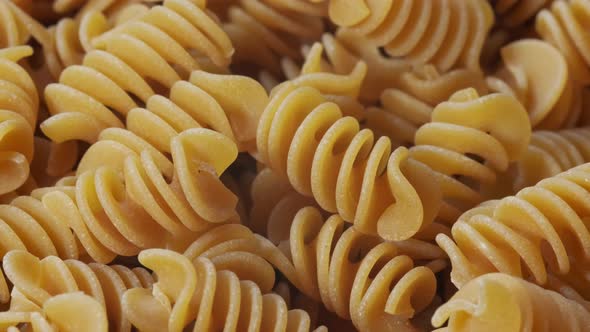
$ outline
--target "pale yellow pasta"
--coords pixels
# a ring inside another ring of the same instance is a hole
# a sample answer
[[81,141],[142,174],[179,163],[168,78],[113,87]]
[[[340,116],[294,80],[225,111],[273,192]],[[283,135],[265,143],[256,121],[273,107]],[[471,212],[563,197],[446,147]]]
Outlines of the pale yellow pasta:
[[[68,140],[86,140],[93,142],[102,129],[113,127],[124,128],[123,123],[114,112],[126,116],[130,111],[138,106],[133,97],[147,103],[148,98],[156,94],[155,87],[160,86],[166,91],[199,66],[197,60],[189,51],[194,51],[208,58],[217,65],[222,66],[227,65],[233,52],[233,48],[227,36],[215,22],[196,4],[188,0],[167,0],[160,6],[155,6],[139,17],[118,26],[94,38],[92,42],[96,50],[87,53],[80,65],[70,66],[60,74],[60,83],[48,85],[45,91],[45,99],[52,117],[42,122],[42,129],[52,141],[61,142]],[[154,82],[151,86],[147,81]]]
[[[331,15],[331,19],[341,26],[355,31],[371,41],[374,45],[384,47],[385,51],[392,56],[400,57],[413,64],[422,64],[431,63],[444,72],[452,68],[464,67],[476,71],[480,71],[479,58],[486,37],[494,21],[493,11],[487,0],[449,0],[445,1],[419,0],[404,0],[400,1],[384,0],[382,1],[366,1],[368,14],[360,19],[346,22],[339,24],[340,18]],[[346,16],[346,11],[340,12]]]
[[298,87],[288,81],[274,91],[259,123],[257,137],[257,158],[266,164],[278,174],[287,178],[296,191],[304,195],[313,197],[323,209],[340,214],[344,220],[353,223],[360,232],[378,235],[389,240],[404,240],[427,228],[437,214],[441,199],[438,183],[427,166],[410,158],[407,148],[399,148],[392,152],[391,141],[383,136],[375,141],[373,133],[366,129],[361,130],[358,121],[351,117],[344,117],[336,104],[327,101],[318,90],[308,87]]
[[10,331],[21,331],[15,326],[19,325],[28,331],[37,332],[74,332],[82,330],[92,332],[104,332],[108,331],[108,324],[106,310],[100,303],[91,297],[80,292],[61,294],[52,297],[45,302],[39,312],[4,312],[0,313],[0,329]]
[[[453,267],[451,274],[453,283],[460,288],[470,280],[480,275],[493,272],[500,272],[529,279],[540,285],[547,285],[549,272],[565,280],[586,275],[578,272],[587,268],[590,257],[590,231],[585,220],[590,212],[590,195],[587,181],[590,165],[584,164],[539,182],[535,186],[522,189],[516,195],[485,203],[463,214],[452,228],[452,239],[445,235],[437,236],[436,241],[449,256]],[[567,282],[578,292],[587,293],[587,287]]]
[[431,168],[439,183],[445,201],[439,213],[439,218],[449,223],[454,222],[463,212],[485,200],[480,192],[481,186],[492,185],[498,180],[498,175],[507,170],[509,166],[524,155],[531,136],[531,129],[526,111],[513,96],[505,94],[492,94],[480,97],[474,88],[457,91],[448,101],[438,104],[432,112],[430,122],[423,125],[416,131],[414,140],[415,146],[409,149],[411,158],[423,163]]
[[543,41],[531,39],[521,39],[503,47],[501,51],[503,63],[503,67],[493,76],[486,78],[489,90],[512,94],[520,100],[528,111],[532,127],[540,129],[559,129],[565,127],[574,127],[582,113],[582,95],[581,86],[571,79],[573,74],[568,69],[566,61],[558,49]]
[[590,19],[590,2],[583,0],[555,0],[548,9],[543,10],[537,15],[535,24],[536,30],[542,38],[556,47],[564,56],[567,61],[572,77],[577,81],[585,85],[590,84],[590,44],[588,44],[588,30]]
[[499,331],[512,332],[575,331],[586,331],[590,325],[590,314],[579,304],[566,298],[555,292],[546,290],[532,283],[505,274],[495,273],[479,277],[471,281],[463,287],[446,303],[437,310],[432,319],[433,325],[439,327],[449,320],[449,326],[435,331],[443,332],[468,331],[494,332]]
[[110,331],[130,331],[131,327],[121,305],[123,293],[128,289],[138,287],[150,287],[155,282],[147,270],[140,268],[131,269],[121,266],[111,266],[95,263],[88,264],[77,260],[62,260],[54,256],[49,256],[41,260],[28,252],[15,250],[8,253],[3,260],[3,264],[6,275],[13,285],[12,293],[19,293],[12,297],[10,312],[43,312],[44,307],[59,295],[80,292],[90,296],[97,301],[102,308],[106,309]]
[[39,99],[36,88],[30,75],[16,62],[32,54],[32,49],[27,46],[19,46],[4,49],[0,49],[0,131],[1,135],[0,142],[0,195],[12,192],[22,186],[29,177],[30,165],[33,159],[34,149],[33,133],[35,128],[39,103]]
[[236,50],[234,64],[247,63],[252,63],[262,68],[269,70],[275,74],[280,73],[280,58],[286,57],[297,59],[301,57],[297,49],[303,42],[319,38],[324,31],[324,24],[321,19],[326,13],[326,6],[311,3],[306,0],[239,0],[227,10],[228,23],[224,24],[224,29],[229,35]]
[[[193,331],[215,330],[234,331],[308,331],[312,329],[310,317],[305,311],[297,309],[289,311],[284,300],[278,295],[260,289],[255,282],[245,279],[241,279],[233,272],[216,268],[209,259],[199,258],[192,262],[181,254],[159,249],[151,249],[140,252],[139,259],[141,263],[155,272],[158,279],[152,290],[143,288],[135,288],[126,292],[123,299],[123,307],[131,322],[141,331],[183,331],[187,325],[194,321]],[[314,331],[326,331],[321,327]]]

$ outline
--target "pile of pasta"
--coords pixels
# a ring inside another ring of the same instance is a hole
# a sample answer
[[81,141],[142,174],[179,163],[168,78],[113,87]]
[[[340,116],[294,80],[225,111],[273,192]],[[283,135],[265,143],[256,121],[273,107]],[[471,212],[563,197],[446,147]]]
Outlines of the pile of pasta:
[[341,331],[590,331],[590,0],[0,0],[0,331],[20,331]]

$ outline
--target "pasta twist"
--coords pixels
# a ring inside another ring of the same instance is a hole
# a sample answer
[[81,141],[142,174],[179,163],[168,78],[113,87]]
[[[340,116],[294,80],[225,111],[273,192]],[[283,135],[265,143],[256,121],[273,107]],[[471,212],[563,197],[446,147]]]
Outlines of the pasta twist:
[[[153,7],[143,15],[102,34],[93,39],[93,46],[98,49],[87,53],[80,65],[69,66],[60,74],[60,83],[48,85],[45,91],[45,98],[50,112],[53,116],[43,122],[41,127],[44,133],[54,141],[59,142],[66,140],[90,140],[87,133],[92,133],[94,139],[102,129],[113,127],[123,128],[123,124],[116,113],[126,116],[137,104],[134,98],[138,98],[145,103],[147,99],[155,94],[154,90],[158,85],[168,89],[176,82],[198,67],[197,59],[188,51],[197,51],[218,65],[223,66],[229,62],[233,49],[227,36],[215,22],[196,4],[188,0],[166,0],[163,5]],[[67,137],[60,132],[66,128],[71,128],[65,132],[71,136]]]
[[38,22],[32,18],[25,12],[12,2],[7,0],[2,0],[0,3],[0,14],[2,19],[0,21],[0,48],[19,46],[26,44],[26,43],[32,35],[42,44],[46,43],[51,39],[46,29]]
[[300,55],[297,51],[299,45],[303,42],[310,40],[317,40],[324,31],[324,25],[321,18],[326,15],[326,7],[321,4],[314,4],[304,0],[239,0],[236,4],[230,7],[227,14],[229,22],[224,25],[224,29],[229,35],[236,50],[234,63],[252,63],[261,68],[265,68],[276,74],[280,74],[280,62],[281,56],[300,60]]
[[34,82],[25,70],[16,62],[32,54],[33,50],[27,46],[19,46],[0,50],[0,167],[2,171],[0,179],[0,196],[20,188],[29,177],[30,165],[33,159],[34,149],[33,135],[36,124],[39,100]]
[[[494,76],[490,76],[486,80],[490,90],[511,94],[520,100],[527,110],[533,128],[544,129],[559,129],[565,127],[573,127],[581,116],[583,104],[581,86],[572,80],[568,71],[567,64],[562,54],[547,42],[531,39],[521,39],[502,48],[501,53],[504,67]],[[539,55],[531,58],[530,54]]]
[[[209,259],[199,258],[192,263],[189,259],[175,252],[158,249],[151,249],[140,252],[139,259],[141,263],[155,272],[159,281],[153,285],[153,291],[143,288],[135,288],[124,293],[123,306],[132,323],[141,331],[181,331],[194,320],[193,331],[213,330],[236,331],[260,331],[264,330],[281,331],[311,331],[311,321],[309,315],[301,309],[289,310],[283,298],[276,294],[265,292],[254,282],[238,278],[233,272],[217,269]],[[313,331],[327,331],[323,326]]]
[[574,167],[590,161],[590,128],[585,127],[583,128],[569,129],[558,131],[537,131],[533,132],[530,143],[525,154],[516,164],[515,176],[512,182],[514,190],[519,190],[525,187],[531,186],[544,179],[550,177]]
[[[453,268],[451,275],[453,283],[460,288],[470,280],[485,273],[500,272],[523,278],[529,278],[537,284],[544,285],[548,283],[548,270],[560,277],[576,274],[577,266],[585,266],[590,259],[590,230],[585,219],[589,212],[590,190],[586,180],[590,171],[590,165],[585,164],[539,182],[535,186],[522,189],[514,196],[509,196],[497,201],[490,201],[463,214],[451,229],[454,242],[446,235],[438,235],[436,240],[440,247],[449,255]],[[577,292],[587,292],[587,287],[578,288],[572,285]]]
[[438,104],[431,113],[431,121],[417,129],[415,137],[415,146],[410,149],[410,155],[413,159],[428,165],[437,176],[445,203],[441,209],[439,217],[448,222],[453,222],[463,212],[484,200],[480,191],[479,186],[496,183],[498,173],[507,171],[510,163],[520,159],[526,150],[531,136],[531,130],[526,111],[514,97],[504,94],[493,94],[480,97],[474,88],[458,91],[450,97],[449,101]]
[[494,22],[494,15],[489,3],[484,0],[454,1],[453,0],[439,1],[413,0],[396,1],[388,0],[386,1],[365,2],[367,14],[346,22],[341,22],[340,18],[331,15],[332,20],[341,26],[349,28],[369,39],[375,45],[382,46],[389,55],[396,57],[401,57],[413,64],[422,64],[431,63],[444,73],[452,68],[464,67],[477,72],[481,71],[479,61],[481,50],[488,33]]
[[[86,151],[78,167],[78,173],[104,165],[104,154],[115,151],[128,153],[132,150],[139,154],[143,150],[149,150],[160,165],[170,165],[171,140],[184,130],[204,127],[213,129],[234,141],[240,151],[254,150],[257,125],[259,117],[268,101],[268,97],[263,87],[256,81],[243,76],[211,74],[203,71],[193,71],[189,80],[176,82],[170,89],[170,98],[154,95],[148,99],[145,108],[135,108],[128,112],[126,120],[126,129],[110,128],[99,132],[100,128],[96,128],[94,132],[87,132],[88,141],[99,141]],[[66,131],[79,130],[75,128],[59,128],[61,131],[52,136],[63,135],[65,139],[74,135]]]
[[[129,256],[136,255],[142,248],[165,247],[168,241],[178,241],[218,223],[235,221],[238,217],[236,211],[237,197],[217,178],[237,157],[237,148],[226,136],[206,129],[190,129],[172,139],[172,153],[174,164],[162,165],[147,150],[137,153],[124,147],[120,150],[112,149],[109,162],[98,168],[94,167],[79,173],[74,186],[67,188],[50,188],[39,194],[45,206],[57,219],[66,220],[90,257],[98,262],[110,262],[116,255]],[[211,154],[211,149],[217,153]]]
[[494,11],[499,16],[498,23],[503,26],[510,28],[514,28],[520,26],[530,19],[536,16],[537,13],[552,3],[554,0],[496,0],[494,3]]
[[122,296],[127,289],[139,287],[150,287],[154,282],[153,278],[149,272],[141,267],[132,269],[119,265],[110,266],[96,263],[87,264],[77,260],[62,260],[54,256],[40,259],[25,251],[14,250],[5,255],[3,262],[4,269],[7,277],[14,285],[13,292],[19,294],[12,298],[11,311],[18,312],[43,312],[43,307],[52,303],[57,296],[65,294],[79,294],[80,291],[97,301],[101,307],[106,309],[110,330],[117,331],[131,331],[131,325],[122,307]]
[[433,298],[436,290],[436,280],[432,270],[425,266],[415,266],[412,258],[399,253],[400,249],[392,242],[383,242],[377,238],[360,233],[353,227],[345,229],[343,220],[336,215],[329,218],[326,223],[317,209],[309,207],[299,210],[294,218],[285,244],[279,245],[284,247],[293,267],[288,270],[280,269],[283,274],[307,295],[323,303],[327,309],[346,319],[351,319],[358,330],[365,331],[381,331],[408,324],[407,320],[426,307]]
[[71,293],[56,295],[45,301],[41,312],[25,313],[27,312],[4,312],[0,313],[0,318],[3,327],[8,326],[5,331],[12,332],[19,332],[17,325],[27,324],[28,331],[37,332],[74,332],[82,330],[93,332],[108,332],[108,324],[107,315],[104,307],[98,301],[91,297],[80,292],[75,293]]
[[373,133],[369,130],[360,130],[358,121],[351,117],[344,117],[336,104],[330,103],[315,89],[308,87],[298,87],[288,82],[274,93],[260,120],[257,135],[257,158],[283,177],[287,178],[297,192],[314,198],[322,208],[330,212],[337,212],[346,220],[353,223],[362,233],[377,234],[388,240],[403,240],[411,237],[431,224],[440,207],[440,191],[430,169],[423,164],[408,158],[409,152],[404,148],[398,148],[392,154],[390,140],[382,136],[375,143]]
[[590,316],[584,307],[573,301],[567,299],[557,293],[543,289],[534,284],[505,274],[495,273],[479,277],[471,281],[463,287],[445,304],[440,307],[432,318],[433,325],[439,327],[448,319],[449,326],[435,331],[441,332],[478,331],[534,332],[553,331],[585,331],[590,325]]
[[590,16],[590,2],[583,0],[554,0],[549,9],[544,9],[537,15],[535,25],[536,30],[542,38],[553,45],[562,52],[568,64],[573,79],[585,85],[590,84],[590,47],[587,42],[588,36],[588,19]]

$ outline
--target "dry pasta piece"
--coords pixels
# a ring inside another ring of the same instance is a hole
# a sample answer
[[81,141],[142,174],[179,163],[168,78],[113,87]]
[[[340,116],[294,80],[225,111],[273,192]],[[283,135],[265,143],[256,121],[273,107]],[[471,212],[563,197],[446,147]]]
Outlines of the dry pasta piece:
[[586,127],[570,129],[556,131],[550,131],[542,130],[533,132],[530,143],[523,157],[517,162],[512,181],[512,186],[513,190],[517,191],[525,187],[531,186],[546,178],[554,176],[561,172],[590,161],[590,128]]
[[435,330],[441,332],[478,331],[534,332],[553,331],[585,331],[590,325],[590,314],[579,304],[564,297],[557,293],[542,288],[532,283],[504,274],[495,273],[477,277],[463,287],[446,303],[437,310],[432,319],[433,325],[439,327],[449,320],[448,327]]
[[590,49],[588,28],[590,20],[590,2],[583,0],[556,0],[552,2],[551,7],[543,10],[537,15],[535,25],[536,30],[542,38],[556,47],[564,56],[567,62],[572,76],[574,80],[582,84],[586,85],[590,83]]
[[[113,127],[124,128],[123,124],[116,114],[127,115],[130,111],[138,106],[134,98],[145,102],[156,93],[155,89],[158,85],[167,90],[199,66],[192,51],[209,58],[216,64],[222,66],[227,65],[233,52],[233,48],[227,36],[212,18],[207,16],[201,7],[189,0],[166,0],[163,5],[155,6],[138,18],[131,20],[112,29],[93,39],[93,45],[96,49],[86,54],[81,65],[68,66],[60,75],[60,83],[48,85],[45,91],[45,99],[52,117],[44,121],[41,126],[45,134],[54,141],[79,140],[96,141],[102,129]],[[148,82],[154,82],[151,86]]]
[[361,130],[358,121],[351,117],[344,117],[336,104],[327,101],[318,90],[308,87],[298,87],[288,81],[273,92],[271,99],[262,116],[258,127],[257,140],[257,158],[281,176],[288,178],[295,190],[304,195],[313,197],[324,210],[342,215],[343,219],[354,224],[360,232],[378,235],[389,240],[404,240],[427,228],[437,215],[441,200],[438,184],[431,170],[423,164],[410,158],[407,148],[398,148],[392,153],[391,141],[384,136],[375,141],[373,133],[366,129]]
[[441,208],[439,218],[449,223],[453,222],[466,210],[480,203],[484,198],[480,191],[482,186],[491,185],[498,181],[498,176],[507,171],[510,164],[518,160],[525,154],[531,135],[530,125],[526,111],[513,96],[505,94],[492,94],[480,97],[475,89],[469,88],[457,92],[450,97],[449,101],[438,104],[431,113],[431,121],[421,126],[416,132],[414,141],[415,145],[409,149],[411,158],[430,167],[438,179],[445,202]]
[[[166,98],[160,95],[154,95],[148,99],[145,108],[135,108],[129,111],[126,120],[126,129],[116,128],[108,128],[98,134],[98,141],[87,150],[79,164],[77,172],[79,173],[104,165],[104,153],[111,151],[120,151],[126,154],[132,151],[139,154],[143,150],[149,150],[160,166],[169,168],[172,139],[184,130],[205,127],[219,132],[234,142],[241,151],[254,150],[256,130],[259,118],[268,101],[268,97],[263,87],[257,82],[244,76],[211,74],[203,71],[193,71],[189,80],[176,82],[170,89],[170,97]],[[59,135],[69,135],[62,131]],[[113,158],[112,166],[116,163]]]
[[[516,195],[485,203],[463,214],[452,227],[452,239],[446,235],[437,236],[436,241],[449,255],[453,268],[451,275],[453,283],[460,288],[470,280],[480,275],[493,272],[500,272],[519,277],[527,278],[540,285],[547,285],[549,272],[566,279],[584,276],[577,271],[586,269],[590,260],[590,231],[585,220],[590,212],[590,188],[587,181],[590,171],[590,164],[584,164],[539,182],[535,186],[522,189]],[[579,288],[572,284],[575,290],[589,297],[587,286]]]
[[216,224],[235,221],[237,217],[236,209],[237,198],[218,178],[237,156],[237,148],[227,137],[207,129],[198,128],[185,131],[171,140],[173,163],[160,164],[147,149],[139,153],[120,145],[117,150],[117,144],[105,147],[104,153],[110,157],[103,165],[79,173],[73,187],[65,188],[49,188],[33,194],[42,198],[44,206],[57,218],[67,222],[91,258],[99,262],[110,262],[116,255],[129,256],[136,255],[143,248],[163,247],[169,241],[192,236],[192,232],[202,231]]
[[486,78],[489,90],[512,94],[520,100],[528,111],[532,127],[539,129],[557,129],[565,127],[572,127],[576,124],[582,113],[582,93],[580,85],[571,79],[572,75],[568,70],[566,61],[561,53],[549,43],[533,39],[522,39],[506,45],[501,51],[504,66],[493,76]]
[[[353,30],[367,38],[376,46],[383,47],[388,54],[395,57],[400,57],[413,64],[421,64],[432,63],[443,73],[452,68],[464,67],[476,71],[480,71],[479,59],[483,45],[488,33],[494,22],[493,10],[487,0],[452,0],[442,1],[420,0],[405,0],[399,1],[387,0],[385,1],[366,1],[368,15],[359,20],[341,22],[341,17],[331,15],[331,19],[338,25]],[[338,13],[346,17],[346,10]]]
[[[299,309],[289,310],[283,298],[276,294],[261,289],[255,282],[241,279],[233,272],[217,268],[209,259],[199,258],[192,262],[181,254],[160,249],[150,249],[140,252],[139,259],[141,263],[155,272],[158,279],[152,290],[143,288],[135,288],[126,292],[123,299],[123,307],[131,322],[141,331],[181,331],[194,321],[193,331],[215,330],[234,331],[308,331],[312,330],[310,316],[304,311]],[[325,331],[325,327],[319,327],[313,331]]]
[[514,28],[524,24],[530,19],[535,17],[538,12],[551,4],[554,0],[497,0],[494,4],[494,10],[498,17],[498,24],[510,28]]
[[32,332],[74,332],[82,330],[92,332],[107,332],[109,326],[105,308],[95,299],[81,292],[75,292],[73,293],[61,294],[52,297],[45,302],[39,312],[4,312],[0,313],[0,328],[9,331],[21,331],[16,326],[18,325]]
[[306,0],[239,0],[229,7],[226,14],[228,22],[224,24],[224,29],[229,35],[236,50],[233,64],[249,63],[270,71],[275,75],[280,73],[280,58],[285,57],[300,59],[298,47],[306,41],[318,39],[324,31],[324,24],[321,18],[326,15],[326,5],[310,3]]
[[429,122],[433,108],[438,104],[447,100],[456,91],[471,87],[476,89],[480,94],[484,94],[487,90],[482,74],[466,69],[456,69],[442,74],[432,65],[426,65],[400,74],[395,88],[387,88],[382,90],[380,98],[381,106],[368,108],[364,115],[366,119],[365,126],[373,131],[379,136],[387,136],[400,145],[413,145],[416,131],[420,126]]
[[30,16],[15,4],[11,1],[3,0],[0,3],[0,48],[19,46],[25,44],[32,35],[43,46],[48,45],[51,39],[49,34],[45,27]]
[[19,46],[4,49],[0,49],[0,161],[0,195],[12,192],[22,186],[29,177],[30,165],[33,159],[34,149],[33,135],[36,124],[39,100],[36,88],[32,79],[28,74],[16,61],[31,55],[33,51],[29,46]]
[[57,296],[65,294],[78,294],[75,292],[82,292],[97,301],[102,308],[106,310],[106,316],[111,331],[130,331],[131,325],[122,308],[122,300],[123,294],[127,289],[139,287],[150,287],[155,281],[148,271],[142,268],[130,269],[120,265],[109,266],[96,263],[89,264],[76,260],[62,260],[54,256],[50,256],[40,259],[25,251],[15,250],[7,253],[3,260],[3,264],[6,275],[13,285],[13,297],[11,301],[11,311],[38,312],[43,312],[45,307],[51,303]]

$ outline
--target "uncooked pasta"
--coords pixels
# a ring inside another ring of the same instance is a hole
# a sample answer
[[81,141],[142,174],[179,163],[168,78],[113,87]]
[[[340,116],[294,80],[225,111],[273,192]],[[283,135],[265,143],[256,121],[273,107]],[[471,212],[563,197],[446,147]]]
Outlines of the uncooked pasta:
[[200,331],[387,332],[460,331],[590,331],[590,0],[0,0],[0,332]]

